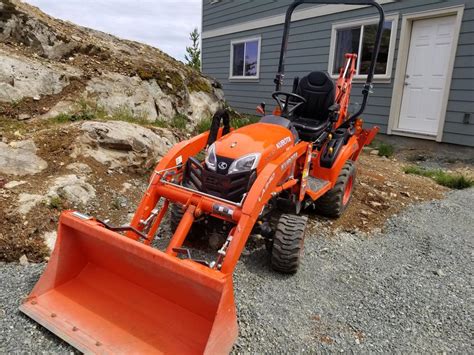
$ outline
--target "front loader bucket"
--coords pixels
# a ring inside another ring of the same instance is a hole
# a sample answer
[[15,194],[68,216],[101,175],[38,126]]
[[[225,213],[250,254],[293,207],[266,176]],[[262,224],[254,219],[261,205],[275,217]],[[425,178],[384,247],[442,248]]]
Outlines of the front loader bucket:
[[106,229],[93,219],[82,219],[72,212],[64,212],[61,217],[56,245],[47,268],[30,295],[20,307],[21,311],[81,351],[87,353],[170,353],[174,354],[229,353],[237,335],[237,325],[231,277],[188,260],[179,259]]

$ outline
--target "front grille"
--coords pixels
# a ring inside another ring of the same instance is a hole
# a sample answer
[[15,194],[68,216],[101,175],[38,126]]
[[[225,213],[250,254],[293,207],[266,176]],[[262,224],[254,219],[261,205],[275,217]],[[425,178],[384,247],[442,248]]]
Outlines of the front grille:
[[183,181],[183,185],[197,190],[207,194],[235,202],[240,202],[243,196],[248,190],[255,180],[256,175],[255,171],[244,172],[228,174],[221,174],[205,169],[200,162],[193,158],[190,158],[187,163]]

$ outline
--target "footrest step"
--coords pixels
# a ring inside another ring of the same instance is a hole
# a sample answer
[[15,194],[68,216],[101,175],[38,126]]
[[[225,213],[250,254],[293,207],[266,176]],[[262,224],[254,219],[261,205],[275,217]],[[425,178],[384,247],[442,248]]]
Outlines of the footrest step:
[[309,189],[316,192],[320,190],[330,183],[326,180],[313,177],[309,176],[307,181],[307,185]]

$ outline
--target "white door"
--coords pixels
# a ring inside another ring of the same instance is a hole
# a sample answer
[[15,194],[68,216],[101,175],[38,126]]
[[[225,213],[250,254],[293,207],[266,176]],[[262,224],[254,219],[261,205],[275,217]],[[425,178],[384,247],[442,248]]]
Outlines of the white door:
[[446,87],[448,66],[454,39],[454,31],[456,16],[448,16],[423,20],[418,20],[413,23],[402,102],[398,127],[399,130],[436,136],[438,132],[439,124],[442,114],[441,109],[445,91],[450,89]]

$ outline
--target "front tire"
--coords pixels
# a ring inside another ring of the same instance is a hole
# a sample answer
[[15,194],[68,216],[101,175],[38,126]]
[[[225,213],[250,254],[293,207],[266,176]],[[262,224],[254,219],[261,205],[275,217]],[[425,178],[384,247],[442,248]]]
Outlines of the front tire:
[[327,217],[334,218],[339,218],[344,212],[348,206],[352,198],[353,189],[356,178],[356,167],[354,161],[347,161],[341,171],[334,187],[318,200],[316,201],[315,206],[317,212]]
[[308,219],[306,216],[301,216],[290,214],[284,214],[280,216],[273,240],[271,262],[272,268],[276,271],[287,274],[294,274],[298,269],[302,255],[303,250],[306,227]]

